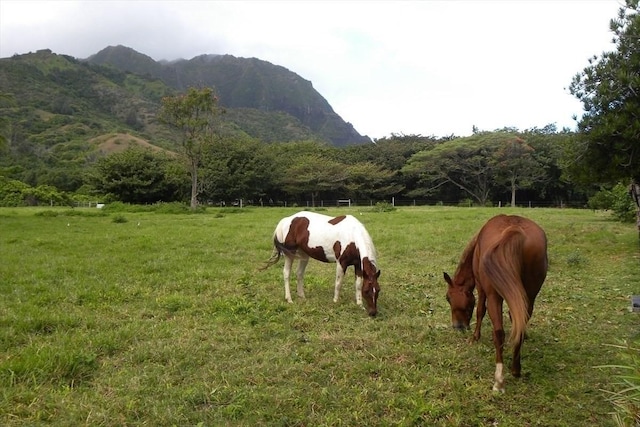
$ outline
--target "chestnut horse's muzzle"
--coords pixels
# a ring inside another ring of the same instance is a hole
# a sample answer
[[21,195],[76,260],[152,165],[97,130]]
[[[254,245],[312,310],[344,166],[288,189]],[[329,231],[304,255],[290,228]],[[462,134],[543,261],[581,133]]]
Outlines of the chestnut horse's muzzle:
[[470,325],[465,325],[464,323],[457,321],[456,322],[452,322],[452,327],[456,330],[463,332],[470,329]]

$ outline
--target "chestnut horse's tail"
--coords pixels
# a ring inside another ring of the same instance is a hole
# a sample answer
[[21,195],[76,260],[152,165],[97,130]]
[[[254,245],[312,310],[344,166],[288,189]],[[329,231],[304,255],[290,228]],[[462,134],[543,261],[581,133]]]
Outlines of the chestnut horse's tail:
[[529,317],[529,303],[522,279],[524,242],[526,237],[523,231],[518,226],[510,226],[503,231],[500,239],[486,251],[482,261],[484,270],[497,293],[501,295],[508,305],[512,324],[510,338],[514,342],[520,342],[524,337]]

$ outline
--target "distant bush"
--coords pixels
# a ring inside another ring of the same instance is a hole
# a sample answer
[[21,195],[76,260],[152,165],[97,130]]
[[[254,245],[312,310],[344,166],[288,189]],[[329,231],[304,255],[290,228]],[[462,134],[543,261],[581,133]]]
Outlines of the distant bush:
[[[176,202],[171,202],[169,203],[158,203],[153,205],[153,211],[157,213],[173,214],[184,213],[191,213],[190,206],[184,203]],[[204,207],[195,209],[198,211],[204,211]]]
[[41,211],[37,212],[34,214],[35,216],[48,217],[56,217],[58,216],[58,212],[51,210],[44,210],[46,211]]
[[388,202],[385,201],[381,202],[377,202],[372,209],[372,211],[377,212],[388,212],[395,211],[397,208],[390,203]]
[[124,223],[128,222],[128,220],[125,216],[121,215],[115,215],[112,220],[113,223]]
[[619,183],[610,190],[602,189],[589,199],[587,204],[589,208],[601,210],[611,210],[615,219],[624,222],[633,222],[636,217],[636,206],[628,191],[628,187],[621,183]]
[[167,214],[199,213],[207,212],[205,206],[200,206],[194,210],[191,210],[187,204],[178,202],[171,202],[167,203],[161,202],[148,205],[141,205],[125,203],[117,201],[118,202],[107,203],[101,210],[108,213],[128,212],[130,213],[147,212],[151,212]]
[[83,209],[69,209],[62,212],[61,215],[66,216],[70,216],[93,217],[99,217],[106,216],[109,214],[101,209],[93,209],[89,210]]

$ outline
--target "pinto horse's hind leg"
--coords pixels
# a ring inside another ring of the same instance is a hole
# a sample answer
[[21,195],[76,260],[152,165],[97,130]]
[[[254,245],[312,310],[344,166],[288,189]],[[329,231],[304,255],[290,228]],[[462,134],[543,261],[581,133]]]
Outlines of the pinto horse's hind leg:
[[308,256],[303,258],[300,258],[297,270],[297,295],[301,298],[305,298],[304,287],[303,282],[304,274],[309,260]]
[[290,275],[291,269],[293,262],[293,257],[285,256],[284,262],[283,273],[285,292],[285,298],[287,302],[291,303],[293,302],[291,297],[290,288]]

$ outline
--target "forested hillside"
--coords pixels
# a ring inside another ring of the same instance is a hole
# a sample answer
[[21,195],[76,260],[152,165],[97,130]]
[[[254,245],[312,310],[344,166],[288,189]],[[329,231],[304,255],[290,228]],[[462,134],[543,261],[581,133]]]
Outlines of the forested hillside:
[[[181,60],[157,62],[151,58],[124,46],[111,46],[88,58],[89,63],[112,66],[120,70],[160,79],[166,84],[179,92],[183,92],[190,87],[214,87],[219,97],[221,106],[230,109],[240,108],[253,110],[252,116],[256,121],[265,123],[272,119],[272,115],[263,115],[262,121],[256,116],[261,113],[279,112],[281,116],[290,116],[296,119],[315,134],[337,146],[371,142],[370,138],[361,136],[352,126],[335,113],[327,101],[313,87],[311,82],[283,67],[255,58],[239,58],[229,55],[201,55],[189,60]],[[235,117],[231,119],[243,129],[249,128],[255,131],[249,135],[265,140],[265,136],[254,126],[250,126],[255,120],[246,120],[247,116]]]
[[[131,145],[151,145],[171,151],[175,149],[178,136],[155,119],[162,97],[181,92],[181,87],[171,87],[159,77],[151,76],[152,68],[168,70],[164,66],[127,48],[105,49],[111,53],[109,60],[118,57],[117,53],[130,53],[124,62],[130,64],[147,61],[145,67],[139,67],[140,74],[98,64],[99,54],[90,62],[46,50],[0,59],[0,111],[3,138],[6,142],[1,148],[0,165],[3,175],[34,185],[47,184],[64,191],[74,191],[83,185],[83,171],[100,157],[115,147],[122,148]],[[228,59],[240,66],[245,62],[263,82],[262,92],[293,93],[298,96],[282,99],[279,108],[268,103],[261,108],[244,107],[238,93],[252,93],[256,88],[237,83],[229,94],[230,104],[225,110],[224,130],[227,134],[256,139],[265,142],[285,142],[311,140],[331,144],[335,140],[342,143],[367,141],[334,113],[324,99],[312,89],[310,84],[287,70],[253,60]],[[316,111],[311,116],[325,115],[332,118],[334,125],[321,126],[321,131],[315,132],[285,109]],[[182,76],[179,80],[186,83],[193,74],[194,85],[210,72],[198,66],[201,58],[183,63],[188,71],[173,76]],[[290,91],[285,84],[286,76],[293,77]],[[288,106],[288,103],[305,100],[306,104]],[[317,103],[317,108],[308,108],[309,103]],[[262,69],[273,70],[269,73],[261,73]],[[338,130],[341,122],[345,132]],[[306,91],[294,88],[302,86]]]

